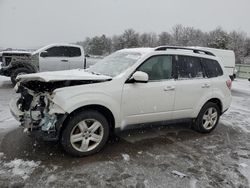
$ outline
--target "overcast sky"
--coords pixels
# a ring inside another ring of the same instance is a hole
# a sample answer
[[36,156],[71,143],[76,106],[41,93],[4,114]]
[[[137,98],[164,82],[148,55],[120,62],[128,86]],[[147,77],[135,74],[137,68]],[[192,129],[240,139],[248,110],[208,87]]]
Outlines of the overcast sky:
[[0,0],[0,47],[26,48],[36,47],[51,43],[60,42],[75,42],[80,40],[84,40],[84,37],[105,34],[109,36],[116,34],[121,34],[125,29],[132,28],[140,32],[153,32],[170,31],[171,27],[177,24],[182,24],[186,26],[192,26],[207,31],[214,29],[219,25],[227,31],[234,30],[238,30],[245,31],[249,36],[250,32],[250,0]]

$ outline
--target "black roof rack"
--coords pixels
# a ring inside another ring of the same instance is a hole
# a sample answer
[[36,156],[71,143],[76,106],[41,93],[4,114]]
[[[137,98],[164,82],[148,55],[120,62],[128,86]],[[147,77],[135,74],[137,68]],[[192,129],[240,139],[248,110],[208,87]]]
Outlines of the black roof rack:
[[164,51],[168,49],[177,49],[175,50],[179,49],[186,50],[190,50],[194,52],[195,53],[202,53],[208,55],[215,56],[214,54],[208,51],[200,49],[193,48],[187,47],[171,46],[158,46],[160,47],[156,47],[155,50],[156,51]]

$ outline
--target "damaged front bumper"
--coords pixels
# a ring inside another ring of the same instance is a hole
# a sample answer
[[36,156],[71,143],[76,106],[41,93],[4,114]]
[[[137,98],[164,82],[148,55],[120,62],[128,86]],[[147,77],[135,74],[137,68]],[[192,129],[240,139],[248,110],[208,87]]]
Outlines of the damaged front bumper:
[[[19,102],[20,98],[13,98],[10,103],[9,105],[11,114],[13,115],[16,120],[20,122],[22,127],[23,127],[25,133],[27,133],[31,136],[47,141],[55,141],[59,139],[60,132],[62,127],[62,125],[68,114],[67,113],[59,114],[51,114],[45,110],[40,114],[38,114],[42,112],[38,111],[34,111],[35,107],[31,105],[31,109],[30,109],[26,111],[22,111]],[[34,110],[33,112],[32,109]]]

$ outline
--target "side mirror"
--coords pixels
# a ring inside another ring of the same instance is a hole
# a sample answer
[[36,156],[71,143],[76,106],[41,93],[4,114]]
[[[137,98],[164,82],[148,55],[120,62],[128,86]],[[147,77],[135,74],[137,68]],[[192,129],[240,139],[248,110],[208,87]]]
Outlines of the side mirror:
[[40,53],[40,57],[48,57],[48,52],[46,51],[44,51]]
[[136,71],[132,76],[132,78],[135,82],[142,83],[147,83],[149,78],[147,73],[140,71]]
[[91,56],[89,54],[85,54],[85,57],[88,58]]

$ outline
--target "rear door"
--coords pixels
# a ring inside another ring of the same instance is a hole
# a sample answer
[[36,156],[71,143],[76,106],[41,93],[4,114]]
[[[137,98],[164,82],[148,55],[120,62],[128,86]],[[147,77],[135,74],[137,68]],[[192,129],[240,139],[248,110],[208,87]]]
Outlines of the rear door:
[[67,47],[69,58],[70,69],[84,68],[84,56],[83,52],[80,47],[76,47],[72,46],[73,47]]
[[211,82],[206,76],[203,67],[201,63],[201,58],[197,57],[187,56],[183,56],[179,55],[175,56],[176,64],[176,71],[177,75],[176,84],[176,96],[173,115],[174,119],[191,118],[193,115],[194,110],[195,110],[212,96]]
[[39,55],[39,69],[41,72],[46,71],[53,71],[62,70],[66,70],[70,69],[69,58],[67,47],[63,46],[55,46],[46,50],[47,54],[46,57],[41,57],[41,55]]
[[210,80],[211,85],[213,89],[213,94],[217,96],[217,97],[220,96],[222,97],[222,101],[226,99],[231,97],[231,95],[227,86],[226,87],[226,82],[229,78],[227,74],[226,73],[226,78],[223,74],[223,71],[220,64],[215,60],[203,58],[202,61],[202,63],[206,71],[206,75]]

